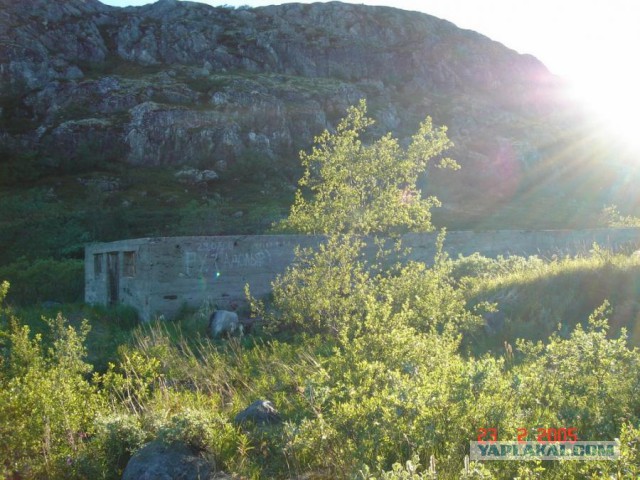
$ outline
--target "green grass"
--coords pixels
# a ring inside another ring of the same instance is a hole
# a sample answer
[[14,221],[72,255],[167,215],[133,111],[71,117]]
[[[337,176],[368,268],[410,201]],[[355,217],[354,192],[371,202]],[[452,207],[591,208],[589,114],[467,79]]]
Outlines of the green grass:
[[489,350],[502,351],[505,341],[514,345],[516,338],[524,338],[535,341],[544,341],[556,330],[565,337],[578,323],[584,323],[590,314],[607,299],[611,305],[610,322],[612,335],[617,335],[623,327],[627,330],[632,345],[640,346],[640,256],[619,254],[615,255],[605,251],[598,251],[591,255],[537,262],[517,271],[498,272],[469,280],[468,303],[472,305],[485,301],[496,303],[499,313],[487,315],[495,324],[489,333],[484,332],[475,339],[475,351]]

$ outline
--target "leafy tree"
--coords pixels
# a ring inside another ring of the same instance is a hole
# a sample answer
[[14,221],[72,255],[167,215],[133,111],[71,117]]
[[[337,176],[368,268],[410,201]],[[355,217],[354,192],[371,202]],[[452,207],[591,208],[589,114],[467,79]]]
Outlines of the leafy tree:
[[[358,106],[349,107],[347,115],[338,125],[335,134],[327,131],[315,138],[316,145],[310,153],[301,152],[300,156],[305,172],[299,182],[300,188],[297,192],[289,217],[280,223],[279,229],[307,233],[347,233],[366,234],[385,233],[405,230],[418,231],[432,230],[430,209],[440,204],[435,197],[422,198],[421,192],[416,185],[419,175],[425,172],[431,160],[439,156],[453,145],[446,135],[446,127],[434,128],[430,117],[424,121],[406,149],[401,147],[397,139],[388,134],[369,145],[365,145],[360,138],[367,128],[375,122],[366,116],[366,102],[362,99]],[[453,160],[446,158],[441,160],[439,167],[459,168]],[[302,192],[305,187],[310,190],[313,198],[307,199]]]
[[[306,233],[323,233],[328,235],[327,242],[316,249],[298,249],[293,265],[273,283],[273,297],[276,314],[271,316],[271,324],[276,327],[286,326],[313,332],[353,338],[369,330],[367,318],[372,315],[379,324],[402,321],[420,330],[443,326],[443,322],[467,327],[478,323],[478,317],[467,312],[461,295],[452,289],[448,269],[429,269],[420,264],[409,264],[403,268],[390,266],[396,263],[401,249],[400,242],[390,248],[386,241],[364,242],[359,235],[396,234],[403,231],[432,230],[430,207],[439,204],[434,197],[424,199],[416,185],[420,174],[426,170],[430,161],[452,145],[446,134],[446,126],[435,130],[429,117],[423,122],[406,150],[389,134],[366,146],[359,138],[374,121],[366,116],[366,103],[363,99],[358,106],[350,107],[334,134],[327,131],[315,139],[317,144],[310,154],[300,153],[305,172],[299,183],[311,190],[313,197],[307,201],[299,189],[289,216],[279,227]],[[452,159],[442,159],[440,166],[459,167]],[[371,248],[379,249],[375,261],[371,259]],[[389,318],[402,312],[398,318]]]

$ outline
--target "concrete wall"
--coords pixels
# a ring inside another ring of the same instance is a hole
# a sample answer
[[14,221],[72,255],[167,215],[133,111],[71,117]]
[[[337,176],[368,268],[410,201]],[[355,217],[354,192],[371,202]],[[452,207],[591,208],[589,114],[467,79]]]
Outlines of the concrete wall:
[[[107,304],[122,303],[135,307],[143,320],[150,320],[161,314],[171,318],[184,305],[197,308],[207,299],[222,308],[244,301],[244,287],[248,282],[255,297],[269,294],[271,281],[293,261],[295,246],[315,246],[324,239],[319,236],[275,235],[266,236],[172,237],[139,239],[88,245],[85,250],[85,300],[89,303]],[[499,255],[572,255],[589,252],[594,242],[614,250],[640,248],[640,229],[593,229],[587,230],[509,231],[475,232],[467,230],[447,233],[445,249],[451,256],[468,255],[477,252],[492,257]],[[434,259],[436,234],[410,234],[403,237],[404,244],[412,248],[411,259],[429,263]]]
[[[244,300],[244,286],[249,283],[254,294],[260,296],[270,292],[270,282],[292,262],[296,245],[306,246],[317,245],[321,237],[281,235],[277,236],[173,237],[149,238],[90,245],[85,248],[85,300],[89,303],[107,304],[117,302],[133,306],[138,310],[142,319],[149,320],[160,314],[170,317],[176,314],[183,305],[199,307],[205,299],[216,303],[222,308]],[[105,263],[108,255],[119,254],[118,274],[120,278],[117,299],[109,290],[109,270]],[[135,275],[130,277],[125,266],[125,256],[135,256]],[[96,264],[103,261],[103,268],[96,270]]]

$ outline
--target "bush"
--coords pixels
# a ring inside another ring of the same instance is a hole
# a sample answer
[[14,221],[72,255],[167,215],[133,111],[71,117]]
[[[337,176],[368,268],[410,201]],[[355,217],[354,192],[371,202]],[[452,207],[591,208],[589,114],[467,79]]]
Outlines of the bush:
[[0,147],[0,177],[0,186],[12,187],[32,183],[44,175],[43,167],[37,159],[37,155],[32,152],[26,152],[16,153],[11,151],[5,147]]
[[367,298],[372,292],[369,275],[364,261],[360,260],[363,245],[362,241],[352,236],[335,235],[317,249],[297,249],[294,264],[288,268],[284,275],[278,277],[273,284],[273,305],[277,313],[269,322],[272,327],[289,328],[299,331],[337,335],[354,326],[366,315]]
[[131,456],[149,440],[148,432],[144,431],[139,419],[133,415],[117,413],[100,413],[95,420],[95,431],[90,444],[78,461],[78,469],[85,478],[120,479],[125,468]]
[[44,187],[25,190],[15,190],[2,197],[3,207],[0,211],[0,222],[4,225],[0,232],[0,265],[14,263],[23,257],[27,259],[66,258],[82,258],[84,254],[84,245],[96,236],[91,234],[95,229],[96,220],[104,216],[104,210],[100,215],[92,214],[90,210],[75,209],[70,203],[56,200],[54,190]]
[[633,227],[635,228],[640,227],[640,217],[629,215],[623,215],[618,209],[617,205],[610,205],[604,207],[601,213],[601,221],[606,227],[623,228]]
[[84,300],[84,260],[68,259],[57,260],[53,259],[41,259],[32,261],[23,258],[4,266],[0,267],[0,278],[8,280],[12,286],[7,297],[7,302],[18,305],[31,305],[49,301],[53,301],[61,303],[72,303]]
[[243,435],[237,432],[235,428],[231,423],[215,412],[203,410],[207,407],[203,405],[203,409],[186,408],[171,417],[168,422],[159,429],[158,437],[166,443],[180,442],[197,451],[205,452],[213,456],[219,469],[225,465],[234,463],[234,457],[238,452],[238,445],[247,439],[242,440]]
[[79,457],[86,447],[86,441],[94,432],[94,418],[101,405],[101,398],[95,386],[86,379],[92,367],[83,361],[86,352],[83,343],[88,331],[86,322],[77,330],[67,325],[61,315],[54,319],[47,320],[51,336],[49,348],[45,348],[42,335],[31,336],[29,327],[20,325],[15,318],[11,320],[7,331],[3,333],[6,343],[0,376],[0,474],[5,477],[16,475],[23,478],[73,478]]
[[273,311],[268,321],[271,326],[351,338],[367,334],[385,322],[407,325],[424,332],[433,330],[467,332],[481,325],[481,317],[466,309],[464,292],[456,287],[451,276],[451,268],[442,252],[440,242],[435,266],[430,268],[422,263],[410,262],[403,266],[383,267],[394,260],[395,252],[381,249],[376,261],[371,262],[364,259],[364,241],[352,235],[330,235],[325,243],[315,249],[297,249],[294,262],[273,284]]

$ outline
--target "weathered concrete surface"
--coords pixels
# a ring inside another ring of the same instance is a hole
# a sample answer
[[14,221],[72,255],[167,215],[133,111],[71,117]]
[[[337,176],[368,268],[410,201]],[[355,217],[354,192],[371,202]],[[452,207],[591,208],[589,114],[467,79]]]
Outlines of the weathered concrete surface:
[[[143,320],[147,321],[161,315],[169,318],[177,313],[182,306],[199,307],[205,300],[215,303],[221,308],[228,308],[234,303],[243,303],[245,285],[250,284],[252,295],[260,297],[270,293],[272,280],[292,263],[296,246],[315,246],[324,239],[320,236],[284,235],[257,236],[180,237],[146,238],[88,245],[85,250],[85,300],[89,303],[123,303],[135,307]],[[445,249],[451,256],[468,255],[477,252],[490,257],[501,255],[572,255],[589,252],[594,242],[614,250],[640,248],[640,229],[590,229],[585,230],[511,231],[492,231],[488,232],[456,231],[447,234]],[[410,234],[403,237],[404,244],[412,249],[410,259],[429,263],[434,259],[437,233]]]
[[[270,282],[292,262],[295,245],[307,246],[316,245],[321,237],[281,235],[276,236],[173,237],[147,238],[91,245],[86,248],[85,259],[85,298],[87,302],[104,304],[119,302],[135,307],[143,320],[149,320],[160,314],[171,317],[184,305],[198,307],[206,300],[214,302],[221,308],[229,308],[232,303],[244,301],[244,287],[248,282],[255,295],[264,295],[270,291]],[[125,255],[135,255],[135,272],[125,272]],[[106,263],[109,255],[118,255],[118,265],[110,270]],[[110,291],[109,274],[115,274],[118,284]],[[102,266],[100,273],[96,273],[96,262],[101,262]]]

